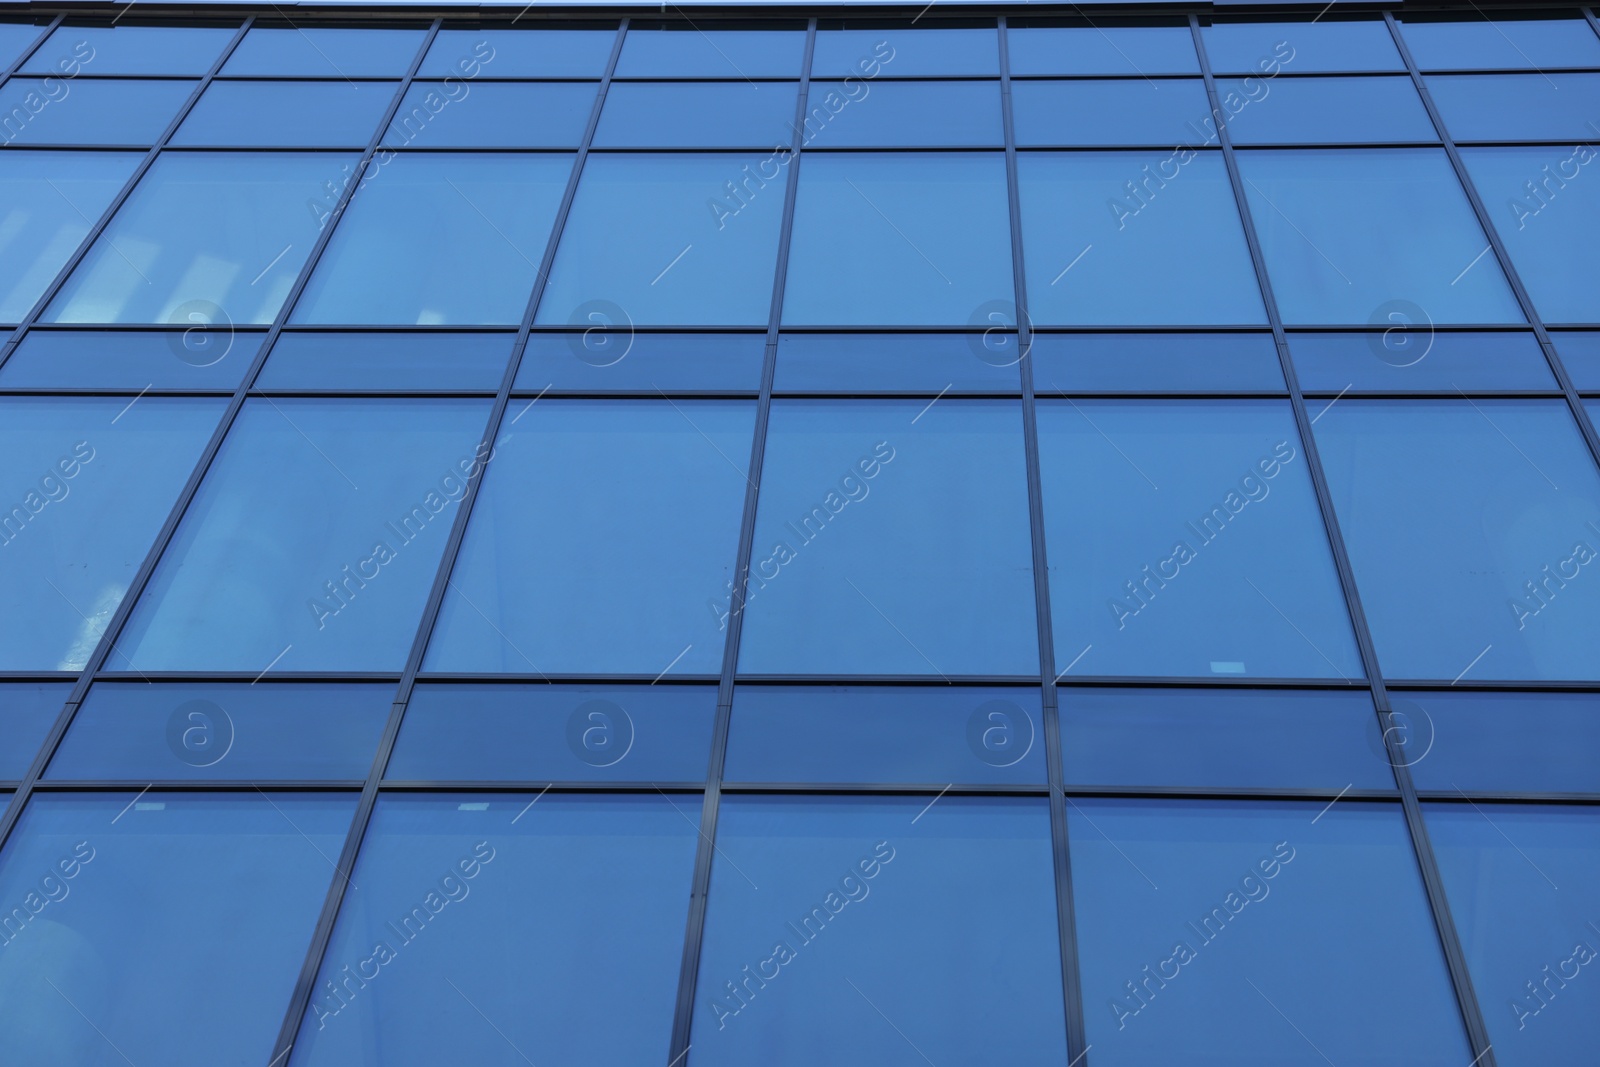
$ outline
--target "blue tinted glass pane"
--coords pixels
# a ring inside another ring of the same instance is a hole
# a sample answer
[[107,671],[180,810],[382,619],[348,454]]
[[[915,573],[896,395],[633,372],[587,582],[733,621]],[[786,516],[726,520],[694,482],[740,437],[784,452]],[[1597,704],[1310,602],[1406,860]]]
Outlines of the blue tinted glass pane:
[[706,775],[717,697],[715,686],[657,685],[614,686],[421,684],[414,692],[385,777],[394,780],[509,781],[703,781]]
[[1581,18],[1546,18],[1508,19],[1503,16],[1492,21],[1480,12],[1462,21],[1422,21],[1415,17],[1399,16],[1407,46],[1420,69],[1530,68],[1537,69],[1570,66],[1600,66],[1600,42]]
[[[606,155],[589,156],[536,319],[540,324],[613,325],[625,321],[640,325],[765,325],[769,319],[788,156],[686,155]],[[731,182],[739,193],[721,192]]]
[[1482,1004],[1497,1062],[1508,1067],[1540,1067],[1547,1064],[1585,1062],[1600,1039],[1600,984],[1584,980],[1600,949],[1592,903],[1600,892],[1600,820],[1591,806],[1430,804],[1425,807],[1428,827],[1475,989]]
[[522,1064],[578,1063],[615,1067],[667,1060],[694,851],[698,797],[545,796],[530,808],[533,796],[388,796],[378,803],[352,880],[361,890],[347,895],[290,1062],[311,1067],[377,1064],[420,1067],[441,1063]]
[[917,82],[814,82],[810,85],[804,143],[832,147],[905,146],[909,147],[998,146],[1003,143],[999,82],[983,81]]
[[930,406],[926,401],[780,401],[773,404],[766,446],[739,669],[750,674],[809,673],[859,675],[1035,674],[1038,670],[1036,623],[1019,405],[1014,402],[944,400]]
[[91,689],[49,767],[47,777],[59,779],[160,780],[264,780],[363,779],[368,772],[389,712],[394,690],[393,684],[362,685],[214,683],[100,682]]
[[0,779],[13,781],[23,779],[72,690],[71,683],[24,683],[0,684],[0,751]]
[[348,157],[324,153],[170,153],[157,160],[67,282],[47,313],[48,321],[188,324],[195,312],[209,320],[267,324],[275,317],[314,243],[320,225],[319,212],[306,208],[323,203],[325,189],[341,179],[341,164],[348,168]]
[[0,252],[0,321],[17,322],[26,316],[129,177],[140,160],[138,153],[66,153],[7,151],[0,155]]
[[1226,124],[1234,144],[1411,141],[1436,141],[1436,132],[1409,77],[1386,77],[1286,78],[1268,82],[1263,79],[1220,79],[1215,83],[1220,103],[1232,116]]
[[[9,603],[29,605],[29,610],[0,615],[0,670],[79,670],[85,665],[205,445],[225,403],[214,399],[144,398],[135,403],[124,397],[68,398],[13,398],[0,401],[0,469],[5,472],[0,518],[1,590]],[[109,669],[124,665],[113,657]]]
[[993,783],[1042,784],[1045,780],[1041,697],[1037,688],[787,687],[743,686],[736,693],[724,778],[730,781],[759,782]]
[[1454,140],[1535,139],[1590,138],[1593,134],[1591,123],[1600,112],[1600,74],[1556,74],[1431,76],[1426,79],[1429,92],[1438,107]]
[[739,79],[766,77],[799,77],[806,36],[804,30],[719,30],[707,32],[687,23],[649,25],[637,22],[629,27],[615,74],[620,77],[709,77]]
[[1269,334],[1224,333],[1162,334],[1114,333],[1094,334],[1034,334],[1029,355],[1034,361],[1034,386],[1038,393],[1061,392],[1286,391],[1275,344]]
[[1007,31],[1012,75],[1087,75],[1200,74],[1200,69],[1188,26],[1113,26],[1102,24],[1064,27],[1012,27]]
[[1394,778],[1385,752],[1372,699],[1364,692],[1071,688],[1060,692],[1062,741],[1066,782],[1079,787],[1175,787],[1241,789],[1394,789]]
[[582,139],[597,91],[592,83],[481,83],[449,82],[418,82],[410,88],[384,138],[384,144],[401,147],[576,147]]
[[529,337],[516,379],[515,388],[537,392],[547,388],[597,392],[716,391],[755,392],[759,388],[766,336],[752,333],[635,333],[628,323],[592,309],[586,313],[592,324],[585,332],[535,332]]
[[292,317],[298,322],[415,325],[514,324],[521,321],[572,165],[571,155],[561,154],[405,154],[375,161],[324,253]]
[[175,388],[206,388],[232,391],[240,383],[258,349],[262,334],[236,331],[227,323],[197,325],[184,332],[31,330],[0,370],[0,385],[10,388],[74,388],[87,386],[112,389]]
[[1004,160],[999,154],[823,154],[808,159],[801,174],[783,317],[786,323],[808,325],[989,325],[986,312],[998,309],[1014,324],[1014,298]]
[[1020,393],[1020,343],[1016,333],[1000,327],[982,333],[892,334],[785,333],[780,338],[774,387],[777,392],[812,392],[857,393],[923,391],[934,394],[971,392]]
[[1426,321],[1413,322],[1396,310],[1391,321],[1397,324],[1381,333],[1298,333],[1290,335],[1290,345],[1301,386],[1308,390],[1423,390],[1554,389],[1556,384],[1537,339],[1529,332],[1435,332]]
[[408,333],[292,332],[281,334],[255,385],[264,389],[306,389],[388,390],[392,389],[495,390],[504,376],[513,343],[513,335],[502,333],[438,333],[429,331]]
[[[1292,416],[1286,405],[1275,401],[1041,401],[1040,448],[1057,660],[1086,675],[1227,676],[1360,678],[1362,668]],[[1084,508],[1090,500],[1116,501],[1113,507]]]
[[259,81],[218,81],[211,84],[172,139],[172,143],[182,145],[329,147],[363,147],[370,141],[385,110],[395,95],[396,83],[339,81],[313,82]]
[[437,36],[418,73],[424,77],[601,77],[616,37],[616,29],[570,30],[540,28],[536,30],[442,30]]
[[1597,155],[1588,143],[1575,146],[1470,148],[1461,153],[1472,181],[1483,200],[1539,315],[1548,322],[1586,323],[1600,320],[1600,290],[1589,282],[1600,269],[1600,184],[1578,180]]
[[19,22],[0,22],[0,64],[8,66],[18,58],[44,31],[43,23]]
[[593,143],[603,147],[768,147],[791,144],[797,87],[790,83],[719,82],[699,83],[622,83],[611,86]]
[[1389,677],[1427,679],[1593,679],[1600,667],[1593,653],[1599,632],[1600,585],[1582,577],[1600,549],[1600,475],[1561,401],[1421,401],[1361,402],[1346,400],[1328,408],[1316,424],[1321,456],[1383,670]]
[[[1081,799],[1068,802],[1074,896],[1088,1032],[1098,1066],[1122,1067],[1182,1061],[1203,1048],[1212,1062],[1267,1067],[1324,1067],[1328,1063],[1382,1063],[1458,1067],[1472,1059],[1400,808],[1345,799],[1318,816],[1327,801],[1264,802]],[[1406,1004],[1406,1011],[1347,1022],[1373,1000]]]
[[200,75],[206,73],[236,33],[236,28],[156,26],[64,26],[58,27],[22,68],[23,73],[64,74],[72,78],[82,71],[101,75],[155,74],[178,75]]
[[909,28],[896,24],[878,28],[818,28],[812,70],[813,77],[852,77],[859,78],[923,76],[998,76],[998,40],[995,28]]
[[0,140],[7,145],[52,144],[91,145],[149,145],[155,142],[193,90],[194,81],[84,79],[71,83],[56,78],[36,79],[18,77],[0,89]]
[[129,792],[35,795],[0,860],[0,900],[40,900],[0,959],[0,1015],[8,1055],[19,1063],[125,1067],[127,1063],[214,1067],[221,1063],[266,1063],[274,1054],[285,1001],[301,967],[355,804],[354,795],[243,792],[228,794]]
[[1313,22],[1221,22],[1203,27],[1204,42],[1212,68],[1219,73],[1262,73],[1272,76],[1285,67],[1300,72],[1404,69],[1404,65],[1385,22],[1378,19],[1347,21],[1319,19]]
[[738,402],[590,401],[519,402],[495,448],[497,464],[476,504],[426,661],[429,670],[543,673],[717,674],[722,660],[726,589],[733,576],[754,418],[753,404]]
[[760,1063],[786,1067],[838,1061],[843,1047],[854,1064],[923,1062],[913,1050],[927,1050],[942,1063],[1064,1064],[1067,1060],[1047,807],[1043,798],[943,798],[918,820],[927,797],[795,798],[725,797],[721,809],[688,1063],[697,1066]]
[[[1186,148],[1168,154],[1121,152],[1028,153],[1019,161],[1019,186],[1026,257],[1030,317],[1039,324],[1248,324],[1266,322],[1240,219],[1222,159],[1215,153],[1197,154]],[[1173,255],[1174,248],[1206,248],[1206,256]]]
[[1577,388],[1586,391],[1600,390],[1600,332],[1559,332],[1550,334],[1561,360]]
[[397,670],[408,652],[464,486],[463,477],[475,477],[490,446],[476,443],[487,414],[488,402],[393,400],[261,400],[245,405],[119,641],[120,662],[138,669],[257,670]]
[[1480,255],[1489,246],[1444,152],[1437,149],[1316,150],[1240,152],[1239,163],[1248,201],[1283,318],[1287,323],[1385,323],[1387,312],[1401,306],[1421,309],[1428,320],[1439,323],[1520,322],[1523,316],[1493,257]]
[[1019,145],[1086,145],[1195,143],[1198,132],[1201,142],[1213,135],[1202,124],[1210,117],[1210,106],[1201,80],[1176,79],[1150,80],[1125,80],[1018,81],[1012,88],[1016,140]]
[[250,30],[224,66],[223,73],[230,75],[293,75],[342,78],[404,76],[426,36],[425,30],[389,30],[314,28],[257,28]]
[[1593,694],[1465,692],[1391,692],[1391,703],[1417,750],[1427,756],[1413,761],[1411,773],[1419,789],[1443,792],[1600,793],[1600,770],[1592,756],[1600,745],[1600,703]]

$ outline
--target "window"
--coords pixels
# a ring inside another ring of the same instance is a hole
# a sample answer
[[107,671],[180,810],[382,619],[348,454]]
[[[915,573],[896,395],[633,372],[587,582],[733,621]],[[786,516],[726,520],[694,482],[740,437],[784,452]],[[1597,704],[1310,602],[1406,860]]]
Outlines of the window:
[[[923,391],[929,394],[992,393],[1020,394],[1019,335],[998,324],[982,333],[783,333],[779,340],[774,388],[777,393],[899,393]],[[1007,321],[1005,312],[996,312],[995,324]]]
[[1475,793],[1600,793],[1600,770],[1589,756],[1600,742],[1600,705],[1592,694],[1552,692],[1458,692],[1392,692],[1397,725],[1418,757],[1411,763],[1412,775],[1419,789],[1458,797],[1463,789]]
[[314,82],[255,81],[213,81],[172,139],[174,144],[215,146],[364,147],[371,139],[384,112],[396,93],[396,83],[336,81]]
[[20,73],[75,76],[81,71],[91,71],[96,75],[202,75],[208,71],[237,32],[235,27],[205,27],[161,25],[124,25],[102,26],[62,25],[39,47],[22,67]]
[[1455,141],[1478,140],[1590,139],[1594,132],[1588,121],[1600,111],[1600,74],[1440,75],[1427,78],[1427,87]]
[[1216,90],[1220,101],[1231,116],[1226,124],[1233,144],[1436,141],[1436,132],[1409,77],[1376,77],[1283,78],[1268,82],[1263,79],[1217,79]]
[[835,24],[819,23],[812,68],[813,78],[853,77],[858,78],[940,76],[998,76],[998,37],[993,25],[978,27],[909,28],[895,22],[872,28],[858,28],[850,23]]
[[1381,19],[1340,20],[1320,17],[1311,22],[1217,22],[1203,27],[1202,32],[1211,67],[1219,74],[1240,73],[1273,75],[1286,68],[1298,73],[1315,72],[1405,69],[1386,24]]
[[1083,80],[1016,81],[1012,89],[1016,141],[1020,145],[1085,145],[1205,143],[1215,138],[1214,130],[1204,125],[1210,118],[1210,107],[1203,82],[1198,79]]
[[43,23],[15,22],[0,22],[0,62],[8,67],[20,57],[43,33]]
[[147,388],[209,388],[230,392],[237,387],[258,349],[263,334],[252,331],[238,331],[226,319],[211,323],[201,311],[192,311],[190,328],[177,331],[31,330],[0,369],[0,384],[7,388],[73,389],[85,386],[135,391]]
[[1035,26],[1013,23],[1008,31],[1011,73],[1015,75],[1113,75],[1200,74],[1190,29],[1184,25],[1158,25],[1118,26],[1102,23],[1067,26]]
[[756,78],[798,78],[806,39],[803,25],[792,30],[770,29],[720,29],[708,32],[686,22],[654,24],[635,22],[629,26],[616,72],[617,77],[711,77],[744,80]]
[[18,781],[24,777],[51,728],[59,716],[72,688],[70,683],[13,683],[0,684],[0,730],[4,730],[8,742],[0,751],[0,780]]
[[0,141],[8,146],[49,144],[146,146],[155,143],[196,86],[188,81],[85,79],[69,82],[56,78],[19,78],[8,81],[0,92]]
[[534,392],[550,389],[598,393],[675,391],[754,394],[759,390],[766,341],[764,333],[636,333],[625,316],[592,307],[581,314],[588,327],[581,332],[535,332],[529,336],[514,388]]
[[792,143],[797,87],[794,83],[714,82],[620,82],[611,86],[593,144],[603,147],[686,147],[771,148]]
[[589,83],[482,83],[450,82],[417,82],[411,86],[384,138],[386,146],[438,148],[447,147],[577,147],[581,141],[596,97],[596,86]]
[[541,26],[537,30],[441,29],[419,71],[420,77],[491,78],[520,77],[581,77],[598,78],[603,74],[617,35],[615,28],[595,29],[565,29]]
[[1536,336],[1528,332],[1435,331],[1426,320],[1412,322],[1404,308],[1394,308],[1386,314],[1392,325],[1381,332],[1293,333],[1289,340],[1301,386],[1308,390],[1440,391],[1505,389],[1554,390],[1555,382]]
[[1536,70],[1570,66],[1589,67],[1600,66],[1600,43],[1581,18],[1537,17],[1527,19],[1501,17],[1491,20],[1481,12],[1465,21],[1399,15],[1404,38],[1418,66],[1424,70],[1520,68]]
[[808,97],[808,111],[803,130],[805,145],[823,147],[895,147],[1002,146],[999,82],[990,81],[906,82],[812,81]]
[[1034,333],[1029,353],[1034,369],[1034,385],[1036,393],[1149,392],[1192,392],[1225,391],[1285,393],[1286,388],[1274,340],[1269,333],[1073,333]]
[[397,30],[257,27],[250,30],[224,66],[223,73],[230,76],[291,75],[350,79],[361,77],[399,77],[406,73],[427,34],[420,30]]
[[504,377],[514,338],[510,333],[376,332],[294,332],[281,333],[255,385],[263,389],[340,389],[356,391],[415,389],[495,391]]

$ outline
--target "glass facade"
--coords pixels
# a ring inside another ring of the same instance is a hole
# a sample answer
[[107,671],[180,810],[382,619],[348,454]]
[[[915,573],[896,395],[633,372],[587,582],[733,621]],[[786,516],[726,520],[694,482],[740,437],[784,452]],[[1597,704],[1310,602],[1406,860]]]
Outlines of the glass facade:
[[0,9],[0,585],[12,602],[0,633],[0,1062],[34,1065],[817,1064],[1592,1066],[1600,1029],[1600,576],[1600,178],[1600,22],[1587,7],[1170,6],[972,3],[882,7],[436,8],[163,8],[92,20],[39,7]]

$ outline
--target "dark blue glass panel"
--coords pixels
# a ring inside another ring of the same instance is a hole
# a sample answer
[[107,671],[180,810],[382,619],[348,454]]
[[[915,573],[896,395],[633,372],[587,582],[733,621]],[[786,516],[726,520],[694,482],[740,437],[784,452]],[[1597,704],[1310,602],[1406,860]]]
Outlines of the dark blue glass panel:
[[724,780],[744,782],[774,782],[1043,784],[1046,778],[1041,703],[1038,688],[899,687],[791,687],[741,686],[736,693]]
[[743,673],[937,676],[976,674],[1029,675],[1038,672],[1036,622],[1023,457],[1021,410],[1015,401],[938,400],[782,401],[773,403],[766,444],[740,659]]
[[999,153],[819,154],[807,160],[800,180],[783,315],[785,323],[804,325],[990,325],[989,311],[999,311],[1008,324],[1015,320],[1004,159]]
[[582,140],[597,92],[593,83],[480,83],[470,85],[463,81],[417,82],[409,89],[383,140],[386,146],[436,148],[445,147],[577,147]]
[[1587,140],[1595,136],[1593,122],[1600,113],[1600,74],[1554,74],[1429,76],[1426,81],[1429,92],[1439,109],[1451,136],[1456,140],[1572,139]]
[[1087,675],[1210,676],[1357,679],[1362,667],[1292,414],[1281,401],[1062,401],[1042,401],[1039,408],[1040,455],[1057,661]]
[[1168,689],[1069,688],[1060,690],[1062,743],[1066,783],[1080,787],[1213,788],[1220,789],[1394,789],[1394,782],[1371,697],[1365,692]]
[[734,391],[752,393],[759,389],[766,336],[752,333],[636,333],[628,323],[615,321],[601,311],[588,311],[593,326],[581,333],[535,332],[529,336],[515,384],[516,389],[537,392],[544,389],[605,392],[706,391]]
[[1030,355],[1034,362],[1034,385],[1036,392],[1097,392],[1265,391],[1282,392],[1286,389],[1273,338],[1267,333],[1094,333],[1042,334],[1032,336]]
[[171,140],[176,145],[290,147],[364,147],[371,139],[382,116],[397,92],[397,83],[338,81],[314,82],[265,81],[213,81]]
[[70,82],[55,78],[16,78],[0,89],[0,144],[11,145],[119,145],[142,146],[155,143],[197,84],[191,81],[86,79]]
[[1426,804],[1427,824],[1467,963],[1494,1045],[1496,1061],[1506,1067],[1526,1067],[1585,1062],[1600,1041],[1600,985],[1591,980],[1600,944],[1592,903],[1600,892],[1600,820],[1593,806]]
[[17,781],[25,776],[72,689],[71,683],[33,683],[21,682],[0,684],[0,780]]
[[1600,391],[1600,332],[1552,332],[1551,337],[1563,365],[1572,379],[1576,388],[1587,391]]
[[466,479],[476,476],[492,449],[479,439],[490,407],[487,401],[258,399],[246,403],[121,636],[115,663],[141,670],[399,670],[411,645]]
[[0,256],[0,321],[16,323],[28,314],[141,160],[140,153],[16,151],[0,151],[0,229],[8,236],[5,256]]
[[1381,19],[1341,20],[1319,18],[1311,22],[1278,21],[1220,22],[1204,26],[1202,32],[1211,67],[1219,74],[1242,73],[1275,75],[1279,70],[1290,69],[1297,73],[1314,72],[1380,70],[1404,70],[1404,65],[1386,24]]
[[314,324],[456,325],[515,324],[522,319],[572,167],[570,154],[399,154],[383,152],[374,160],[294,311],[293,321]]
[[910,28],[898,23],[875,28],[856,28],[850,24],[824,24],[818,28],[811,76],[819,78],[853,77],[858,78],[930,76],[999,76],[998,41],[994,26],[976,27]]
[[847,82],[812,81],[808,95],[804,137],[806,146],[831,147],[891,147],[1000,146],[1003,142],[998,81]]
[[1004,314],[997,312],[996,327],[983,333],[875,333],[871,334],[785,333],[780,337],[774,387],[777,392],[868,393],[884,392],[1019,393],[1021,375],[1016,368],[1024,356]]
[[423,29],[403,29],[273,28],[259,27],[251,29],[223,67],[223,73],[232,76],[269,75],[296,75],[314,77],[397,77],[405,74],[427,35]]
[[630,25],[616,71],[617,77],[707,77],[737,79],[799,77],[806,36],[803,27],[790,30],[766,29],[705,31],[687,21],[651,24],[639,22]]
[[[0,400],[0,471],[5,471],[0,516],[0,596],[29,609],[0,615],[0,670],[82,670],[149,549],[225,406],[224,400],[108,397],[54,398],[13,397]],[[126,663],[113,657],[107,668],[118,669]]]
[[1555,389],[1556,384],[1538,341],[1532,333],[1434,331],[1426,321],[1414,322],[1398,310],[1391,313],[1393,326],[1381,333],[1294,333],[1288,339],[1301,386],[1307,390],[1378,390],[1387,391]]
[[788,159],[785,154],[606,154],[589,156],[536,319],[537,323],[587,328],[597,325],[766,325],[769,319]]
[[284,1006],[304,957],[355,806],[355,794],[205,793],[127,792],[34,795],[0,859],[0,899],[6,900],[5,949],[0,955],[0,1014],[8,1057],[17,1063],[125,1067],[127,1063],[206,1067],[227,1063],[265,1063],[273,1057]]
[[1284,78],[1270,81],[1258,78],[1220,79],[1215,83],[1220,103],[1230,115],[1227,126],[1234,144],[1437,141],[1436,131],[1410,79],[1402,75],[1389,77]]
[[1202,80],[1196,79],[1129,80],[1104,80],[1017,81],[1012,87],[1016,143],[1026,146],[1202,143],[1214,134],[1203,124],[1210,118],[1210,107]]
[[413,693],[386,777],[392,780],[492,781],[599,781],[704,782],[707,770],[717,698],[714,685],[483,685],[424,683]]
[[156,161],[71,276],[45,314],[46,321],[101,323],[163,323],[187,326],[198,313],[205,321],[268,324],[274,319],[315,242],[322,220],[333,206],[328,192],[348,169],[351,157],[330,153],[167,153]]
[[1200,70],[1189,28],[1182,25],[1113,26],[1102,23],[1060,27],[1012,25],[1007,32],[1012,75],[1103,75],[1200,74]]
[[255,385],[264,389],[342,389],[363,391],[405,389],[461,390],[496,390],[504,376],[514,339],[510,333],[444,333],[430,331],[405,333],[289,332],[281,334]]
[[1600,288],[1590,283],[1600,269],[1600,183],[1585,180],[1595,168],[1596,148],[1591,143],[1544,147],[1463,148],[1461,156],[1521,279],[1528,290],[1540,316],[1547,322],[1586,323],[1600,321]]
[[969,798],[881,797],[869,799],[728,796],[722,802],[688,1063],[700,1067],[761,1063],[784,1067],[839,1061],[842,1048],[853,1063],[911,1063],[932,1055],[941,1063],[1065,1064],[1067,1059],[1047,806],[1043,798]]
[[206,73],[236,32],[236,28],[135,25],[101,26],[64,25],[57,28],[21,69],[22,73],[75,75],[84,71],[100,75],[200,75]]
[[790,83],[719,82],[621,83],[611,86],[593,143],[603,147],[736,147],[767,148],[792,144],[797,85]]
[[443,30],[438,34],[419,71],[421,77],[453,77],[459,79],[521,77],[601,77],[616,39],[616,28],[571,30],[540,27],[536,29],[487,30],[483,29]]
[[290,1062],[298,1067],[388,1065],[573,1063],[619,1067],[667,1060],[694,852],[698,796],[441,795],[386,797],[378,802],[352,881],[362,889],[347,895]]
[[733,577],[754,421],[754,404],[728,401],[558,401],[515,401],[496,443],[497,462],[477,501],[426,659],[428,670],[642,675],[718,673],[723,655],[726,587]]
[[1398,15],[1409,51],[1421,70],[1500,68],[1543,69],[1572,66],[1600,67],[1600,42],[1581,18],[1559,17],[1506,18],[1506,12],[1497,12],[1493,21],[1481,11],[1457,21]]
[[229,322],[210,322],[197,312],[194,326],[185,332],[37,330],[29,333],[0,370],[0,385],[9,388],[78,388],[86,386],[111,389],[182,388],[235,389],[249,367],[263,335],[256,332],[237,332]]
[[[1328,1062],[1460,1067],[1472,1060],[1400,806],[1347,800],[1296,802],[1084,799],[1068,802],[1073,884],[1087,1035],[1098,1067],[1131,1067],[1193,1060],[1200,1049],[1210,1062],[1263,1067],[1325,1067]],[[1348,1026],[1348,1017],[1373,1001],[1405,1005],[1404,1011],[1366,1015],[1361,1026]]]
[[1452,692],[1390,692],[1399,727],[1409,733],[1412,746],[1411,774],[1419,789],[1443,792],[1600,793],[1600,770],[1592,756],[1600,747],[1600,699],[1593,694],[1551,693]]
[[[1026,258],[1029,313],[1035,323],[1083,325],[1252,324],[1266,321],[1238,210],[1221,155],[1179,147],[1167,152],[1026,153],[1019,161],[1019,187]],[[1205,256],[1173,255],[1174,248],[1206,248]]]
[[36,40],[44,33],[44,22],[0,22],[0,63],[8,67]]
[[1282,317],[1288,324],[1387,324],[1390,310],[1411,310],[1411,321],[1464,324],[1523,321],[1522,313],[1492,255],[1483,254],[1489,245],[1444,152],[1438,148],[1241,151],[1238,166]]
[[48,778],[78,780],[268,780],[363,779],[368,773],[389,713],[394,690],[393,684],[368,684],[99,682],[92,687],[47,771]]
[[1390,678],[1544,680],[1595,679],[1600,673],[1594,650],[1600,634],[1600,585],[1585,575],[1600,557],[1600,476],[1565,406],[1560,400],[1346,401],[1327,407],[1315,426],[1320,453],[1380,661]]

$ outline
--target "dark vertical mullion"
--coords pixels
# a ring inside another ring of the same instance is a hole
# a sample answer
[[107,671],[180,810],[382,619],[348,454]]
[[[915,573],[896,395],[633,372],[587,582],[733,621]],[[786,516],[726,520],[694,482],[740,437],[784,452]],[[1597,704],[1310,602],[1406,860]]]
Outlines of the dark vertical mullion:
[[[458,506],[379,745],[360,796],[336,871],[340,874],[331,884],[279,1033],[276,1056],[281,1058],[294,1044],[314,991],[356,858],[376,804],[379,788],[437,620],[474,504],[487,471],[486,464],[467,482],[462,500]],[[560,202],[517,334],[481,440],[490,443],[497,439],[520,363],[546,285],[625,38],[629,20],[624,18],[618,27],[611,52]],[[397,108],[440,24],[437,20],[394,104]],[[380,130],[380,139],[392,117],[391,113]],[[268,1067],[277,1067],[277,1058]]]
[[1393,730],[1390,703],[1321,460],[1312,425],[1298,379],[1226,122],[1197,16],[1190,14],[1188,18],[1209,102],[1216,122],[1220,147],[1273,334],[1303,450],[1361,656],[1416,859],[1469,1042],[1480,1067],[1495,1067],[1486,1025],[1472,985],[1462,946],[1447,904],[1443,884],[1402,747]]
[[680,1065],[690,1046],[694,1002],[708,901],[722,782],[740,644],[766,438],[770,414],[780,328],[806,124],[812,63],[818,19],[810,18],[802,62],[771,303],[744,504],[712,742],[700,824],[668,1063],[669,1067]]
[[1077,1066],[1088,1051],[1077,945],[1060,725],[1042,495],[1037,412],[1031,368],[1032,325],[1028,313],[1017,155],[1009,62],[1008,21],[1004,15],[998,21],[1002,116],[1017,328],[1027,487],[1037,619],[1038,651],[1042,679],[1043,721],[1048,780],[1053,865],[1069,1062]]

